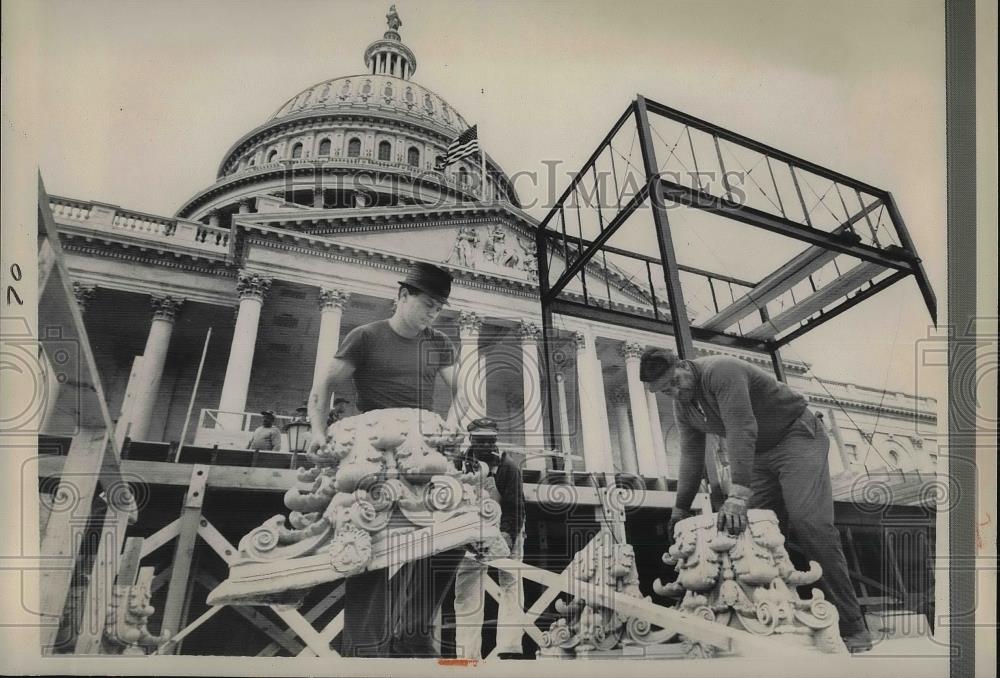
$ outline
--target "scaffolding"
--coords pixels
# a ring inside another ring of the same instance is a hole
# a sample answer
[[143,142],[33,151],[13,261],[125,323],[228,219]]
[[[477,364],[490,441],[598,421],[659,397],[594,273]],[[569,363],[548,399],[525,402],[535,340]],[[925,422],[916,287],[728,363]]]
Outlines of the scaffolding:
[[[779,380],[786,380],[779,349],[909,276],[914,276],[932,320],[936,321],[936,299],[920,259],[891,193],[640,96],[627,107],[547,213],[535,234],[543,328],[543,361],[549,385],[549,428],[554,432],[552,355],[558,335],[553,317],[562,316],[673,336],[680,359],[694,357],[694,341],[723,349],[768,355]],[[718,470],[707,469],[713,488],[718,488]]]

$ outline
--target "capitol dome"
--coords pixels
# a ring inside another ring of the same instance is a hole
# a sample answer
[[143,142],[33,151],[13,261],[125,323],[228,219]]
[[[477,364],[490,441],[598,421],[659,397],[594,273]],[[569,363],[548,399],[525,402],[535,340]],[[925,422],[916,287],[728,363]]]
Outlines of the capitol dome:
[[219,163],[215,182],[185,202],[177,212],[177,217],[225,224],[232,214],[252,211],[258,197],[278,198],[291,206],[323,209],[456,204],[463,202],[493,200],[520,206],[509,178],[487,153],[487,184],[484,196],[480,162],[477,155],[448,166],[443,172],[435,168],[450,143],[471,125],[440,95],[410,80],[418,67],[415,55],[401,40],[398,30],[402,23],[393,5],[387,15],[388,31],[368,46],[363,56],[366,72],[323,80],[288,99],[262,124],[235,141]]

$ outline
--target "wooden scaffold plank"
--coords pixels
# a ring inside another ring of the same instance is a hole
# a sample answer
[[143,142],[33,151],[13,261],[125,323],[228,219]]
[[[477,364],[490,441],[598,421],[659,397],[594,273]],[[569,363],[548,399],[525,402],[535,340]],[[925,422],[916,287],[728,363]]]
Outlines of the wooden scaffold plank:
[[104,455],[108,444],[108,436],[106,430],[84,429],[74,437],[60,474],[60,481],[55,493],[56,497],[64,496],[75,500],[71,509],[51,513],[40,548],[44,565],[41,571],[39,584],[41,620],[40,640],[42,652],[49,655],[53,650],[66,602],[70,592],[71,582],[78,556],[79,539],[88,522]]
[[170,654],[177,651],[180,641],[175,638],[184,625],[183,615],[191,577],[191,569],[207,482],[211,467],[206,465],[195,465],[191,474],[189,487],[180,519],[180,524],[172,567],[172,574],[168,588],[161,629],[171,634],[171,640],[160,650],[160,654]]
[[107,610],[114,592],[114,582],[119,568],[120,554],[128,521],[128,514],[109,504],[105,516],[97,549],[92,567],[85,603],[82,624],[77,637],[74,654],[87,655],[99,654],[106,622]]

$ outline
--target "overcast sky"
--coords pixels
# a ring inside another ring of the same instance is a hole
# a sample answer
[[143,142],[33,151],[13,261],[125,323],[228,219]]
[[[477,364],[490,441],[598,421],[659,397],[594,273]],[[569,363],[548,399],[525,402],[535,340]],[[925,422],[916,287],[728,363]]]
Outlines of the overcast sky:
[[[479,129],[483,144],[508,172],[541,170],[543,161],[563,160],[567,170],[576,170],[637,93],[893,192],[938,295],[939,317],[945,318],[944,28],[943,3],[919,0],[752,2],[404,2],[397,2],[402,38],[419,59],[415,81],[439,93]],[[134,2],[42,0],[39,165],[50,192],[170,216],[185,199],[213,182],[221,156],[240,135],[263,122],[287,99],[318,81],[363,71],[362,50],[384,31],[388,2],[292,1]],[[941,369],[916,370],[930,321],[914,281],[906,280],[794,343],[784,357],[809,361],[819,376],[942,398]],[[525,202],[542,197],[519,185]]]

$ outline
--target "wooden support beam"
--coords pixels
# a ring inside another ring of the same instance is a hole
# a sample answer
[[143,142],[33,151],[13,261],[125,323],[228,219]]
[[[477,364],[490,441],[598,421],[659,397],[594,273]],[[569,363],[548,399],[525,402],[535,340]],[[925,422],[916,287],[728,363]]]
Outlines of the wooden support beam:
[[142,548],[141,558],[146,557],[168,542],[173,539],[179,534],[180,524],[180,519],[176,519],[149,537],[144,540]]
[[[208,480],[208,488],[233,489],[279,493],[284,493],[297,483],[297,471],[278,469],[261,469],[221,466],[212,466],[212,473]],[[194,465],[189,464],[126,460],[122,462],[122,473],[142,477],[145,482],[151,485],[188,486]],[[647,508],[673,508],[676,492],[649,490],[642,497],[642,507]],[[600,505],[596,489],[591,486],[572,486],[574,505],[595,507]],[[40,478],[57,477],[63,469],[64,458],[52,455],[38,460]],[[540,496],[539,483],[524,483],[525,501],[532,504],[552,502]],[[176,535],[164,530],[175,528],[172,523],[148,539],[157,549]],[[143,556],[156,549],[147,544]]]
[[324,639],[309,622],[304,619],[301,614],[294,610],[282,608],[277,606],[271,606],[272,610],[282,618],[292,631],[294,631],[315,655],[320,657],[340,655],[329,647],[329,640]]
[[172,574],[172,566],[168,566],[156,574],[151,584],[150,591],[155,594],[162,586],[169,582]]
[[492,566],[511,572],[518,571],[526,578],[585,599],[590,603],[613,609],[624,615],[643,619],[656,626],[682,633],[689,638],[728,651],[735,651],[745,656],[757,656],[764,657],[783,656],[788,658],[816,656],[806,649],[788,644],[778,638],[760,637],[742,630],[722,625],[607,588],[538,568],[510,559],[497,559],[490,562]]
[[114,591],[114,583],[119,569],[120,553],[123,546],[125,531],[127,527],[128,513],[117,511],[110,503],[105,515],[85,597],[85,602],[81,627],[77,636],[74,653],[78,655],[99,655],[106,623],[107,613]]
[[[292,633],[281,628],[254,608],[245,606],[229,606],[222,605],[209,608],[220,610],[226,607],[230,607],[234,611],[248,621],[274,641],[280,644],[294,656],[302,650],[302,644],[296,639]],[[206,572],[198,572],[194,578],[195,582],[209,591],[217,587],[221,582],[212,575]]]
[[[344,587],[341,583],[336,588],[304,614],[305,619],[312,624],[321,616],[338,602],[344,596]],[[272,642],[258,653],[256,656],[261,657],[274,656],[279,648],[277,643]],[[340,618],[340,627],[327,639],[331,642],[342,629],[343,619],[343,613],[340,613],[321,633],[322,637],[327,637],[327,632],[330,628],[335,620]]]
[[[183,613],[185,602],[188,597],[192,562],[207,482],[211,467],[204,465],[194,465],[190,478],[189,490],[186,496],[180,519],[180,527],[172,567],[173,572],[169,585],[160,632],[169,632],[172,636],[180,631],[184,625]],[[172,639],[160,649],[160,654],[170,654],[179,650],[179,642]]]
[[60,482],[54,495],[77,499],[71,510],[60,511],[50,515],[40,550],[44,565],[41,570],[39,580],[41,622],[40,637],[42,654],[51,654],[70,590],[71,579],[77,562],[80,540],[90,518],[92,505],[102,463],[108,444],[107,430],[85,429],[74,437],[67,455],[60,467]]
[[130,587],[134,585],[138,576],[142,557],[142,551],[145,539],[141,537],[130,537],[125,540],[125,544],[120,557],[118,570],[115,581],[115,586],[126,586]]

